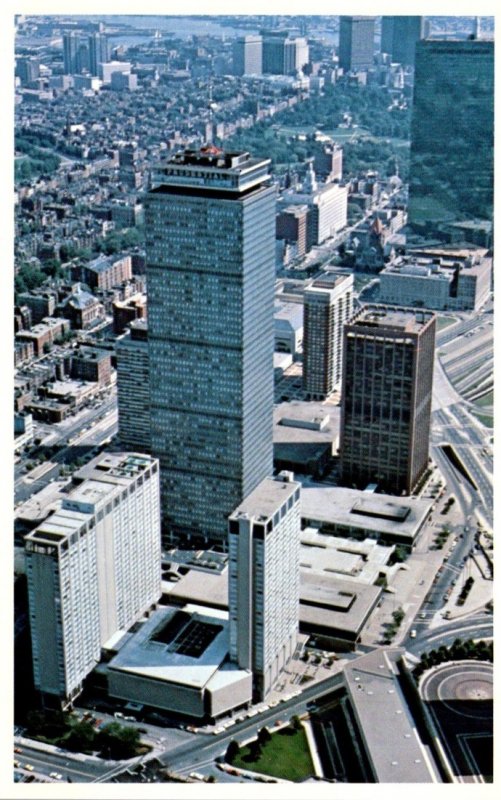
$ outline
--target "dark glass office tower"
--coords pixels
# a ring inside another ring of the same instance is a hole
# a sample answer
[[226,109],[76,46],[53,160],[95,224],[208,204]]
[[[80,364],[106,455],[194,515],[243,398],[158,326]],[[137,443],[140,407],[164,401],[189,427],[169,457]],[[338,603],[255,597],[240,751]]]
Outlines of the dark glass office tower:
[[275,188],[269,185],[269,161],[251,158],[248,153],[224,153],[213,146],[197,151],[186,151],[161,164],[153,178],[153,188],[146,197],[146,230],[152,450],[160,458],[163,526],[171,539],[188,536],[192,540],[226,542],[227,516],[272,470],[273,354],[273,307],[275,262]]
[[374,55],[375,18],[368,16],[340,16],[339,48],[339,65],[346,71],[353,71],[369,69],[373,65]]
[[422,312],[404,308],[366,305],[344,327],[343,376],[341,426],[341,472],[343,482],[361,489],[370,483],[377,483],[382,490],[394,494],[410,493],[426,469],[428,458],[434,360],[435,326],[435,315],[427,311]]
[[424,40],[416,44],[415,81],[411,133],[411,147],[409,201],[409,223],[414,232],[432,235],[449,223],[479,220],[492,220],[493,202],[494,45],[493,41],[485,40],[445,41]]
[[398,63],[408,66],[413,66],[415,62],[415,53],[416,43],[425,37],[425,21],[424,17],[418,16],[383,16],[382,21],[381,46],[382,52],[388,53],[391,57],[392,61]]
[[101,63],[106,63],[108,60],[108,44],[107,37],[100,33],[93,33],[88,37],[89,43],[89,67],[91,75],[95,76],[99,76],[99,68]]

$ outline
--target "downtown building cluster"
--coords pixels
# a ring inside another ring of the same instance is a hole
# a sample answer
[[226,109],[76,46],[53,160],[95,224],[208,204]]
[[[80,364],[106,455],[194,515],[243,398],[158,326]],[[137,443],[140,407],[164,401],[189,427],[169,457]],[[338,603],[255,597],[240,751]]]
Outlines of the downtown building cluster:
[[[275,190],[270,181],[269,161],[210,147],[182,151],[156,167],[145,203],[148,298],[148,321],[136,318],[116,344],[120,440],[124,453],[105,456],[78,473],[62,507],[25,539],[35,682],[45,702],[71,703],[106,648],[114,646],[133,624],[146,618],[141,641],[127,645],[109,665],[111,696],[141,700],[153,695],[154,681],[163,680],[173,698],[181,692],[173,677],[176,669],[194,666],[180,639],[205,628],[210,634],[204,671],[186,690],[186,711],[200,717],[208,708],[214,718],[232,707],[266,697],[293,655],[298,636],[300,486],[289,473],[273,474],[273,297],[275,273]],[[354,312],[352,273],[311,282],[304,292],[303,388],[311,400],[322,400],[340,388],[342,407],[340,453],[342,482],[353,489],[374,483],[390,494],[411,494],[427,468],[435,326],[433,314],[406,308],[373,306]],[[157,607],[161,592],[161,533],[165,544],[180,542],[228,551],[229,614],[211,617],[193,608],[182,619]],[[302,220],[304,238],[322,213],[310,165],[304,194],[289,198],[286,222]],[[346,193],[335,183],[329,190],[329,234],[346,225]],[[340,29],[352,39],[347,59],[364,52],[370,28],[354,17]],[[136,668],[153,641],[161,663],[146,664],[142,674]],[[108,271],[103,259],[87,272],[101,276]],[[346,70],[364,69],[364,64],[349,61]],[[287,38],[277,36],[277,45],[286,51]]]
[[[269,181],[269,162],[209,146],[199,151],[185,151],[158,165],[146,203],[149,324],[137,319],[117,343],[120,434],[122,445],[151,453],[106,457],[89,467],[89,480],[71,491],[60,510],[26,538],[31,621],[36,685],[44,697],[55,696],[65,704],[81,690],[83,679],[99,661],[99,651],[147,613],[152,617],[143,642],[125,646],[108,667],[111,694],[145,701],[151,692],[150,674],[163,681],[166,694],[156,702],[175,704],[172,683],[177,660],[194,658],[176,639],[205,629],[208,638],[198,660],[197,698],[186,707],[198,716],[208,703],[213,717],[227,709],[229,692],[237,705],[267,696],[296,650],[299,622],[300,485],[286,472],[272,478],[274,231],[275,192]],[[351,326],[353,276],[345,274],[328,282],[316,281],[305,294],[305,388],[314,397],[326,397],[343,382],[342,464],[348,483],[363,488],[367,482],[381,480],[387,490],[410,493],[427,465],[433,355],[432,316],[428,346],[423,349],[415,313],[374,309],[360,333],[357,315]],[[161,552],[160,514],[164,543],[182,542],[229,551],[229,615],[218,622],[193,610],[173,624],[155,607],[160,595]],[[394,467],[395,450],[387,440],[387,459],[373,436],[397,417],[395,443],[401,443],[402,454]],[[138,651],[144,661],[152,640],[164,643],[164,656],[141,673]],[[342,372],[342,338],[346,356],[354,329],[360,346]],[[44,644],[51,635],[54,646],[48,663]],[[84,586],[86,602],[76,603],[75,594]],[[128,511],[131,493],[143,504]],[[133,489],[118,490],[119,481],[133,481]],[[145,498],[145,469],[152,488]],[[359,472],[349,469],[351,450]],[[379,452],[377,469],[370,459]],[[137,570],[145,586],[139,591]],[[51,606],[62,613],[47,614]]]

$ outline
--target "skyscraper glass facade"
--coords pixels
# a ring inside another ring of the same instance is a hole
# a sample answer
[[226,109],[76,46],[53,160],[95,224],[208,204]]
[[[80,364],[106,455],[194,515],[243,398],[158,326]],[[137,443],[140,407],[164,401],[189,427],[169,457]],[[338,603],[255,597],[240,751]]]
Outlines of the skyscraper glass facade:
[[361,488],[374,481],[382,490],[394,494],[409,494],[426,469],[428,458],[434,358],[435,320],[433,313],[380,306],[364,306],[344,327],[343,378],[341,429],[341,470],[343,482]]
[[368,70],[373,64],[374,54],[375,18],[367,16],[340,16],[339,50],[339,65],[346,71]]
[[148,195],[146,214],[150,377],[152,428],[152,450],[160,460],[164,528],[174,537],[186,534],[226,542],[227,517],[235,507],[272,469],[273,345],[273,320],[275,189],[267,184],[269,162],[250,158],[247,154],[223,154],[214,147],[212,155],[187,151],[166,163],[155,178],[156,185]]
[[493,40],[440,41],[424,40],[416,44],[415,80],[411,134],[411,151],[409,197],[409,223],[416,232],[431,233],[443,224],[461,220],[492,219],[493,203],[494,47]]

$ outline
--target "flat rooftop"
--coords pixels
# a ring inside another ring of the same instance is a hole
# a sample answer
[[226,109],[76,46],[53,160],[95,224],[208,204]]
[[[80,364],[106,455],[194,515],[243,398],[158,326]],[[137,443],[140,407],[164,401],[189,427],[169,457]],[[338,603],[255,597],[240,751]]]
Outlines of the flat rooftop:
[[25,541],[47,542],[52,544],[64,541],[68,536],[81,530],[83,526],[87,524],[91,515],[88,513],[61,508],[61,509],[55,512],[32,532],[25,537]]
[[367,538],[363,541],[353,540],[321,533],[315,528],[306,528],[301,531],[300,564],[300,570],[316,572],[327,572],[338,578],[356,583],[374,584],[381,572],[386,566],[395,547],[380,545],[374,538]]
[[108,482],[89,479],[84,481],[81,485],[75,487],[68,496],[69,501],[88,503],[92,505],[97,505],[112,492],[116,488]]
[[[352,639],[359,633],[381,594],[381,588],[364,582],[345,579],[324,569],[322,572],[300,567],[300,623],[310,627],[319,626],[340,636],[344,633]],[[219,610],[228,609],[228,570],[218,575],[203,575],[193,570],[177,582],[162,581],[162,592],[166,598],[179,605],[193,603]]]
[[137,453],[103,453],[93,458],[90,462],[74,473],[74,478],[78,481],[94,479],[101,482],[114,483],[118,485],[126,485],[134,478],[144,470],[152,466],[157,462],[150,456]]
[[273,430],[273,444],[333,443],[339,435],[340,423],[340,408],[333,405],[327,406],[319,402],[294,401],[284,402],[274,407],[273,418],[274,425]]
[[30,521],[34,522],[41,521],[51,513],[59,509],[64,498],[67,497],[67,493],[63,490],[68,483],[68,478],[60,481],[56,481],[49,483],[39,491],[17,507],[14,515],[15,519]]
[[343,633],[353,639],[359,634],[382,593],[381,587],[344,580],[336,575],[330,575],[326,572],[321,573],[300,569],[300,624],[306,628],[322,628],[327,635],[342,635]]
[[251,518],[260,517],[263,521],[272,517],[288,499],[300,490],[300,484],[295,481],[284,481],[277,478],[268,477],[264,479],[248,497],[244,499],[231,515],[231,519],[246,514]]
[[295,330],[300,330],[303,326],[303,306],[299,303],[285,302],[276,299],[274,305],[274,317],[275,323],[279,323],[279,325],[286,325],[291,327]]
[[353,273],[348,273],[340,274],[332,272],[333,273],[327,273],[321,277],[314,280],[309,286],[305,287],[305,294],[312,291],[333,292],[341,287],[347,288],[353,284]]
[[419,333],[430,321],[434,316],[433,312],[379,305],[366,305],[348,323],[349,329],[360,327],[361,328],[376,328],[396,330],[406,333]]
[[307,485],[302,487],[301,498],[301,515],[303,519],[323,523],[330,523],[349,528],[357,528],[376,533],[398,534],[412,541],[430,513],[434,501],[405,497],[401,497],[375,494],[348,488],[317,485]]
[[[144,622],[135,634],[125,639],[123,645],[109,664],[110,669],[133,673],[148,678],[160,680],[200,689],[206,685],[218,670],[227,655],[229,647],[229,628],[228,613],[195,605],[188,605],[182,609],[171,607],[161,608],[154,612],[150,618]],[[234,671],[230,679],[234,681]]]
[[368,750],[378,783],[420,783],[441,782],[430,756],[418,736],[415,722],[400,687],[398,679],[399,672],[396,661],[405,651],[398,649],[387,650],[379,649],[348,664],[344,670],[344,678],[361,732]]
[[130,256],[118,255],[113,255],[109,256],[101,255],[86,264],[85,268],[97,273],[101,273],[111,269],[114,264]]

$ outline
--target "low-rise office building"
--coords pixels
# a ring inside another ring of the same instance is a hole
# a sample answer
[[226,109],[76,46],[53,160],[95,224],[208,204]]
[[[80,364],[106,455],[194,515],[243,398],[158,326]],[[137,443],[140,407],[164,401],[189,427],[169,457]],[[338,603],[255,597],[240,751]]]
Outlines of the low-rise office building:
[[289,353],[295,358],[302,352],[303,340],[303,305],[298,303],[282,302],[276,299],[275,303],[274,320],[275,344],[275,351]]
[[71,370],[70,374],[72,379],[77,380],[94,382],[98,383],[101,388],[110,384],[112,371],[111,364],[111,355],[108,351],[92,348],[82,347],[73,351],[71,355]]
[[427,308],[437,310],[476,310],[484,304],[490,295],[492,278],[492,258],[487,255],[488,251],[480,249],[430,248],[413,252],[405,257],[401,257],[384,268],[380,274],[380,302]]
[[107,648],[112,659],[99,670],[106,675],[109,696],[200,719],[214,719],[240,706],[248,704],[252,698],[252,673],[228,661],[229,645],[229,624],[227,611],[219,611],[201,606],[189,604],[181,608],[169,607],[159,608],[133,633],[119,632]]
[[339,408],[332,406],[326,407],[320,403],[293,401],[278,405],[274,409],[273,445],[274,451],[274,469],[285,469],[320,477],[331,467],[331,460],[338,447],[339,437]]
[[119,285],[132,278],[132,269],[131,256],[106,256],[102,255],[97,258],[89,262],[81,268],[82,281],[92,289],[106,290]]
[[35,356],[42,356],[46,348],[50,348],[59,338],[70,330],[70,321],[67,319],[46,317],[38,324],[32,327],[31,331],[21,331],[16,334],[16,342],[32,342]]
[[389,545],[402,544],[411,550],[418,541],[432,509],[432,502],[427,500],[381,494],[341,487],[307,486],[302,489],[302,523],[306,526],[316,527],[323,532],[345,537],[365,538],[370,537]]

